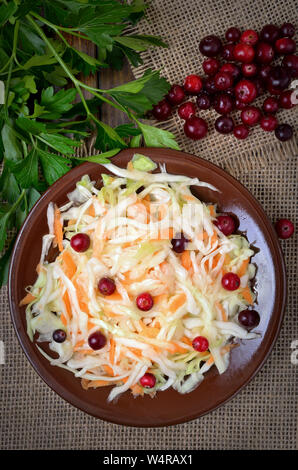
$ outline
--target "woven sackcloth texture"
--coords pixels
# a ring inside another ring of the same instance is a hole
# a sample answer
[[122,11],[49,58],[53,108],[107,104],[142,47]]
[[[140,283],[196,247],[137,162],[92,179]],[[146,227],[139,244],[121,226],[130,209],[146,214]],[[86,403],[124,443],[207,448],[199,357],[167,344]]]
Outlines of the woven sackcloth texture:
[[[237,0],[211,0],[207,1],[189,0],[153,0],[145,18],[137,25],[136,32],[140,34],[150,34],[162,36],[169,45],[169,49],[157,48],[151,49],[142,55],[144,63],[133,72],[136,77],[140,77],[148,67],[155,69],[161,69],[164,76],[172,83],[182,84],[185,77],[189,74],[196,73],[203,77],[202,63],[204,59],[199,50],[199,42],[205,35],[214,34],[224,39],[227,28],[231,26],[238,26],[242,31],[248,28],[260,31],[265,24],[272,23],[279,25],[290,20],[297,24],[298,14],[298,7],[297,0],[286,0],[273,2],[269,0]],[[238,169],[242,171],[248,171],[257,165],[261,168],[272,163],[285,160],[298,151],[297,137],[288,143],[280,144],[271,132],[265,132],[258,126],[253,131],[249,138],[242,141],[237,140],[232,134],[224,136],[214,131],[214,121],[219,115],[213,110],[200,111],[199,115],[208,121],[208,136],[200,141],[193,141],[185,138],[182,121],[175,110],[171,118],[159,126],[174,133],[182,150],[198,155],[228,169],[232,174]],[[287,122],[297,128],[297,114],[291,110],[284,110],[279,114],[280,122]],[[240,123],[240,111],[230,113],[236,123]],[[264,99],[264,95],[256,100],[256,105],[260,106]],[[195,101],[193,97],[189,99]]]
[[[6,287],[0,291],[0,338],[5,344],[5,364],[0,366],[0,449],[148,449],[297,449],[297,367],[291,363],[291,343],[298,338],[297,306],[298,276],[297,236],[282,243],[287,265],[289,288],[288,303],[284,323],[279,338],[269,359],[260,372],[247,387],[230,402],[212,413],[190,423],[161,429],[139,429],[109,424],[95,419],[72,407],[48,388],[30,366],[19,346],[10,320]],[[142,33],[160,34],[170,43],[170,50],[155,50],[144,54],[144,67],[158,68],[163,66],[164,74],[173,82],[181,82],[184,76],[195,71],[201,72],[200,63],[202,58],[198,51],[198,38],[211,33],[222,35],[228,26],[237,25],[243,28],[249,26],[258,28],[268,22],[281,23],[287,20],[295,21],[297,1],[289,0],[272,2],[268,0],[246,1],[209,0],[200,2],[195,0],[153,0],[147,14],[149,24],[143,21],[139,28]],[[193,143],[182,137],[181,124],[176,117],[164,126],[175,131],[182,149],[211,160],[236,175],[260,202],[272,221],[281,216],[289,218],[298,226],[297,196],[297,162],[294,139],[291,145],[279,146],[272,137],[254,130],[254,137],[241,144],[228,137],[217,136],[213,133],[200,143]],[[295,124],[295,112],[283,112],[284,120]],[[142,71],[140,67],[135,74],[139,76]],[[209,116],[210,123],[215,116]]]

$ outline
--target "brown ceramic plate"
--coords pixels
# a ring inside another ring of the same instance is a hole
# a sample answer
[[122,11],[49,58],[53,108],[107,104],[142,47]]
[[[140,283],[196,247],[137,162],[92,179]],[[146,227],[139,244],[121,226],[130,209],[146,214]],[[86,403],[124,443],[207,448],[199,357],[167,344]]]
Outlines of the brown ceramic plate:
[[75,378],[72,373],[57,367],[51,366],[30,341],[27,335],[24,308],[19,308],[19,303],[25,292],[25,287],[32,284],[36,277],[35,268],[39,260],[42,236],[47,232],[46,210],[49,202],[53,201],[59,205],[66,203],[66,194],[73,189],[76,182],[86,173],[94,180],[98,180],[105,169],[96,164],[86,163],[74,169],[59,180],[41,197],[26,220],[17,239],[13,253],[9,276],[9,297],[12,319],[20,344],[32,365],[44,381],[58,394],[73,405],[96,417],[119,424],[146,427],[173,425],[197,418],[221,405],[230,399],[246,385],[259,370],[269,355],[280,330],[286,298],[286,275],[281,249],[273,228],[263,209],[254,197],[240,183],[217,166],[195,156],[172,150],[145,148],[147,149],[128,149],[120,152],[112,162],[124,168],[135,152],[143,153],[149,156],[156,162],[166,163],[168,172],[196,177],[217,187],[221,192],[214,192],[205,188],[196,189],[196,194],[204,201],[217,203],[222,211],[235,213],[239,220],[239,230],[245,232],[258,251],[253,260],[257,265],[256,287],[258,294],[258,303],[257,308],[261,315],[261,321],[257,329],[261,336],[258,340],[241,341],[241,345],[232,351],[230,364],[228,370],[220,376],[213,367],[206,375],[205,379],[196,390],[186,395],[181,395],[172,389],[158,393],[154,399],[147,397],[134,399],[130,393],[123,394],[116,404],[107,403],[107,397],[109,392],[107,388],[84,391],[81,387],[80,380]]

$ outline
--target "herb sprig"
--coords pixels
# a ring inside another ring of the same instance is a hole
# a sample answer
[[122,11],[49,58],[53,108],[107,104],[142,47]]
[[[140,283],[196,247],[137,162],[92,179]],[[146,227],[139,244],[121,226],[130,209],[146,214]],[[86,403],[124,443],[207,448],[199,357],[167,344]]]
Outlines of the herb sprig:
[[[146,5],[144,0],[125,1],[107,0],[0,0],[0,157],[2,164],[0,180],[0,253],[6,248],[0,260],[0,286],[6,281],[12,242],[6,247],[7,235],[11,229],[19,229],[29,211],[45,189],[74,166],[86,160],[104,163],[121,149],[130,146],[140,146],[143,139],[146,146],[179,148],[172,134],[144,123],[143,119],[152,106],[162,99],[169,89],[169,84],[157,71],[147,70],[141,78],[108,90],[90,86],[79,78],[79,74],[87,75],[98,72],[101,68],[112,67],[120,70],[126,57],[135,67],[142,62],[140,53],[151,47],[167,47],[160,37],[127,34],[127,30],[144,16]],[[131,123],[114,128],[99,119],[97,112],[104,102],[129,116]],[[75,156],[75,149],[94,131],[96,135],[95,147],[102,153],[82,159]],[[71,37],[79,37],[96,45],[98,53],[96,58],[73,47]],[[94,97],[85,99],[84,91],[88,91]]]

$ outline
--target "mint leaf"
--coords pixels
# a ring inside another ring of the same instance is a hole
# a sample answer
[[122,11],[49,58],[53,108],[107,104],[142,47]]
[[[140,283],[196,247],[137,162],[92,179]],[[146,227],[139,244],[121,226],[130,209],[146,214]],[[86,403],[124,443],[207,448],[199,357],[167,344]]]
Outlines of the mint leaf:
[[63,157],[62,156],[50,153],[38,148],[37,150],[41,163],[43,171],[44,176],[48,184],[51,185],[62,176],[67,173],[70,169],[70,161]]
[[171,133],[167,131],[151,126],[138,122],[140,128],[143,134],[146,146],[151,147],[155,147],[170,148],[174,149],[179,150],[179,147],[175,140],[175,136]]

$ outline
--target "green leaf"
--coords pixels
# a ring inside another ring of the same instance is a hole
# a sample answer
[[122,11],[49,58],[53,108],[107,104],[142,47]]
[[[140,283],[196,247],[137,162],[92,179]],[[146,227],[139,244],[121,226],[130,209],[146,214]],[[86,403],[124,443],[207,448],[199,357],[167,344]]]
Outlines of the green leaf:
[[175,140],[175,136],[171,133],[167,131],[151,126],[138,122],[140,128],[143,134],[145,143],[149,147],[170,148],[174,149],[179,150],[179,147]]
[[81,141],[77,141],[67,138],[67,137],[56,134],[43,133],[38,136],[44,143],[45,143],[58,152],[69,155],[72,155],[74,152],[74,147],[77,147],[81,145]]
[[12,251],[16,237],[14,237],[11,241],[8,248],[3,255],[0,260],[0,288],[7,283],[8,278],[8,274],[11,256]]
[[43,40],[35,33],[32,26],[25,22],[21,22],[20,25],[19,35],[23,50],[25,50],[29,57],[33,54],[37,54],[40,55],[44,54],[45,50],[45,44]]
[[129,124],[125,124],[117,126],[115,129],[115,130],[119,136],[125,138],[125,137],[136,136],[140,135],[141,133],[140,129],[134,126],[134,124],[130,123]]
[[137,148],[141,146],[142,136],[143,135],[137,135],[139,136],[135,136],[131,139],[130,143],[130,147],[133,148]]
[[0,221],[0,252],[3,250],[4,246],[7,236],[8,227],[10,219],[11,214],[8,209],[6,212],[1,214]]
[[70,161],[63,157],[62,156],[50,153],[38,148],[37,150],[41,163],[44,175],[46,180],[49,185],[53,184],[58,179],[69,171],[71,167],[69,165]]
[[40,105],[45,109],[44,116],[45,119],[59,119],[61,115],[65,113],[70,110],[73,106],[73,102],[76,96],[76,91],[73,87],[67,90],[62,89],[54,94],[54,90],[53,87],[48,87],[42,91]]
[[46,131],[46,127],[43,123],[37,122],[35,120],[24,117],[19,117],[16,121],[16,125],[21,129],[26,132],[30,133],[34,135],[38,135],[41,133]]
[[150,69],[145,72],[144,76],[139,79],[119,87],[106,91],[118,102],[123,106],[133,111],[140,115],[144,114],[151,109],[153,105],[159,102],[165,95],[171,86],[164,77],[160,77],[160,71],[152,72]]
[[57,62],[57,60],[52,54],[48,54],[40,55],[34,54],[22,67],[26,70],[31,68],[32,67],[40,67],[45,65],[49,65],[53,64]]
[[40,198],[41,194],[34,188],[30,188],[27,193],[28,209],[31,210],[32,208],[38,200]]
[[29,188],[33,186],[38,186],[38,160],[37,155],[34,149],[28,153],[26,158],[19,162],[15,164],[12,170],[18,182],[22,188]]
[[114,37],[114,40],[118,43],[122,44],[124,46],[139,52],[142,52],[153,46],[168,47],[159,37],[149,36],[144,35],[142,36],[125,36],[121,37],[121,36]]
[[109,161],[108,159],[114,156],[118,153],[119,153],[121,149],[117,148],[116,148],[100,154],[98,155],[88,156],[84,158],[76,159],[78,161],[83,162],[87,161],[89,162],[102,164],[105,163],[109,163]]
[[17,8],[17,7],[14,2],[10,1],[6,6],[6,4],[2,4],[0,8],[0,26],[3,26],[12,15],[16,12]]
[[10,124],[6,123],[3,127],[1,132],[2,140],[4,148],[4,154],[6,159],[12,161],[17,161],[21,159],[22,158],[22,154],[18,140],[16,134],[14,130],[11,126]]
[[18,198],[20,194],[20,190],[17,182],[15,177],[11,171],[9,167],[13,163],[6,160],[4,164],[4,168],[0,180],[0,188],[1,196],[2,200],[7,201],[13,205]]

